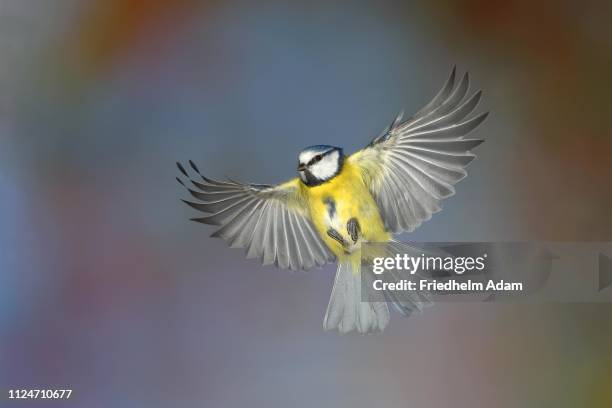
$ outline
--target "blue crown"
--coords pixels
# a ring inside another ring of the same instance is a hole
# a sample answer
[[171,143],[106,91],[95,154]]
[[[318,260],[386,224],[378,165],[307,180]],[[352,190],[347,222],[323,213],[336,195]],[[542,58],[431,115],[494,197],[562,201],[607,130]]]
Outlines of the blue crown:
[[310,146],[303,149],[302,152],[307,151],[311,151],[317,153],[323,153],[332,150],[337,150],[342,151],[342,149],[338,147],[329,145],[312,145],[314,146]]

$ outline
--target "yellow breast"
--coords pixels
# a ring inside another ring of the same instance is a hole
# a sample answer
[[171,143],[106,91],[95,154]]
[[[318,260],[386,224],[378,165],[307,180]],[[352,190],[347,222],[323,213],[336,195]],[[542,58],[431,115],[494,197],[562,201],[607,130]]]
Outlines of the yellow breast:
[[334,228],[348,242],[352,242],[347,229],[347,223],[352,218],[357,218],[361,231],[361,241],[378,242],[387,242],[391,236],[385,229],[377,206],[369,190],[365,184],[359,169],[349,163],[345,162],[341,171],[338,175],[329,181],[320,185],[312,187],[303,186],[305,195],[308,200],[311,218],[318,232],[323,240],[340,260],[347,256],[345,249],[338,241],[330,237],[327,232],[330,228]]

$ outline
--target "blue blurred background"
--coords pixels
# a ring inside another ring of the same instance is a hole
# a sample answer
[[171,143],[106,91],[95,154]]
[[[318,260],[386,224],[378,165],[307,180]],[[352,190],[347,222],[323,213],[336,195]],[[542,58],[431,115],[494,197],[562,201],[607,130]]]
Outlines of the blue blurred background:
[[316,143],[340,144],[348,153],[363,147],[401,110],[416,112],[435,94],[454,65],[471,73],[473,88],[485,90],[481,110],[492,114],[474,135],[486,139],[455,196],[445,202],[445,210],[403,240],[475,241],[494,240],[611,240],[612,236],[612,151],[610,85],[612,66],[612,7],[604,2],[447,0],[440,2],[348,1],[269,1],[1,0],[0,5],[0,387],[4,405],[8,388],[73,388],[73,399],[44,406],[113,407],[326,407],[612,407],[612,306],[605,304],[500,305],[486,304],[442,304],[406,321],[396,314],[384,335],[344,336],[321,331],[335,266],[295,275],[245,259],[222,241],[208,238],[212,229],[187,221],[194,213],[177,199],[184,193],[175,180],[175,161],[193,159],[208,176],[271,184],[293,177],[298,150]]

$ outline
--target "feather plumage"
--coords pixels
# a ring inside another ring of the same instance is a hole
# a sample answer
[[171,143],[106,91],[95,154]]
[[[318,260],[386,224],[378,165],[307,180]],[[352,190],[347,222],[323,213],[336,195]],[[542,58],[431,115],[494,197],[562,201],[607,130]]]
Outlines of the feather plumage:
[[479,139],[469,139],[463,138],[484,121],[489,113],[484,113],[470,119],[466,119],[475,109],[481,98],[481,91],[476,92],[473,96],[466,98],[469,87],[469,74],[465,74],[459,84],[455,86],[456,71],[454,68],[449,79],[436,96],[427,105],[408,120],[402,121],[402,114],[398,115],[386,132],[374,139],[366,148],[351,155],[348,159],[351,163],[361,168],[363,176],[376,201],[387,229],[394,233],[411,232],[434,213],[441,209],[441,200],[455,194],[454,185],[468,174],[464,169],[476,156],[470,152],[483,141]]
[[218,181],[202,176],[196,164],[189,160],[190,167],[197,173],[201,180],[192,179],[180,162],[177,166],[182,174],[189,178],[191,186],[187,186],[181,179],[176,178],[196,201],[181,200],[191,207],[208,215],[191,219],[196,222],[220,226],[211,236],[225,239],[231,247],[246,249],[247,258],[260,258],[264,264],[275,264],[281,268],[288,268],[294,270],[303,269],[307,270],[335,260],[334,256],[317,235],[311,223],[297,179],[275,186],[262,184],[244,184],[233,181]]

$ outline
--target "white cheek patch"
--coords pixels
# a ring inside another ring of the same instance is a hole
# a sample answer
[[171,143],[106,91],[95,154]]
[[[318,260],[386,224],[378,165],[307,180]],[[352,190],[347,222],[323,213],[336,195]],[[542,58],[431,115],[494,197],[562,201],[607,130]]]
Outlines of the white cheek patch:
[[320,180],[326,180],[332,178],[336,174],[338,170],[339,158],[339,151],[334,151],[329,154],[325,155],[320,161],[312,165],[309,169],[313,176]]

